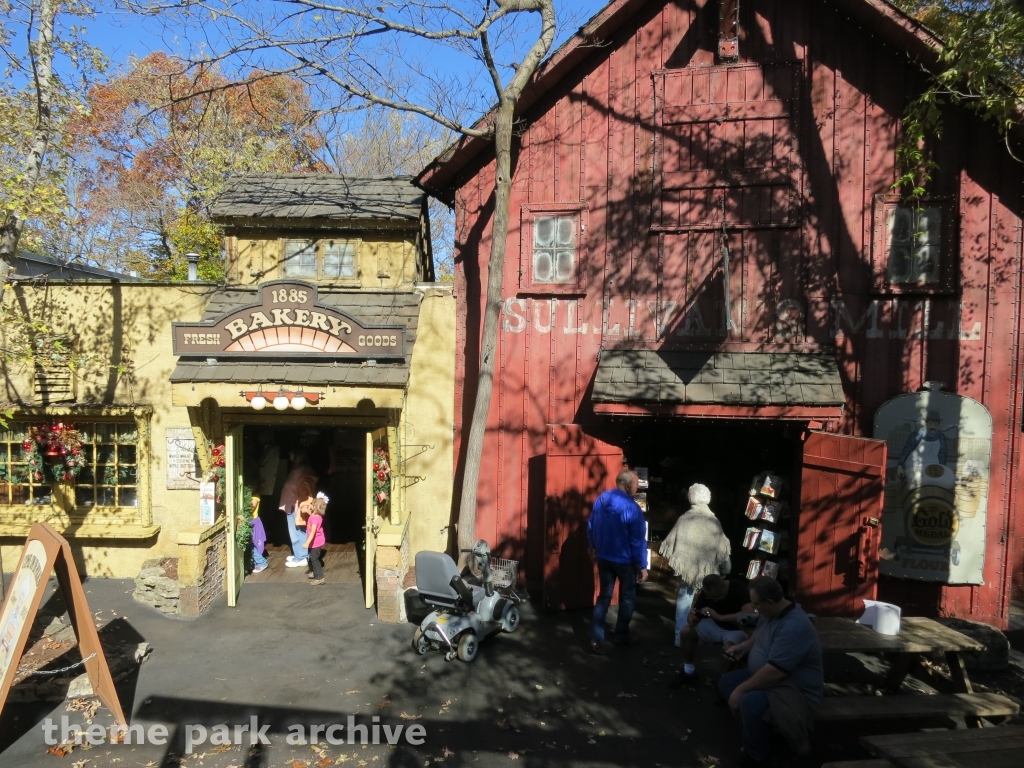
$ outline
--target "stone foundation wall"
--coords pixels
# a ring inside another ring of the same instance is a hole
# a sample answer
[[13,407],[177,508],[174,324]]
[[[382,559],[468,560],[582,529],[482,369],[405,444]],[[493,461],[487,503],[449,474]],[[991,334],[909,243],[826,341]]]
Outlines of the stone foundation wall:
[[175,615],[179,613],[179,604],[180,588],[178,580],[178,558],[157,558],[144,561],[141,569],[135,580],[136,587],[132,596],[138,602],[149,605],[166,614]]
[[401,547],[377,546],[375,560],[376,602],[378,619],[390,623],[399,623],[405,620],[403,593],[403,583],[409,567],[409,540],[407,528],[402,538]]

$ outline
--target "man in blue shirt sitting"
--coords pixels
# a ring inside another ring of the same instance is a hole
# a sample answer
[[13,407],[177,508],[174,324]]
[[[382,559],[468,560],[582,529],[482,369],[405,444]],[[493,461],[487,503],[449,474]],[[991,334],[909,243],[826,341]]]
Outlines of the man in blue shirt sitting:
[[629,636],[629,625],[634,609],[636,584],[646,581],[648,574],[648,552],[646,538],[646,522],[639,506],[633,499],[638,487],[637,474],[623,469],[616,478],[616,488],[602,493],[594,503],[587,525],[588,540],[592,558],[596,556],[601,590],[594,609],[591,637],[591,651],[596,654],[604,654],[605,623],[616,580],[619,584],[618,616],[612,642],[619,645],[631,645],[636,639]]

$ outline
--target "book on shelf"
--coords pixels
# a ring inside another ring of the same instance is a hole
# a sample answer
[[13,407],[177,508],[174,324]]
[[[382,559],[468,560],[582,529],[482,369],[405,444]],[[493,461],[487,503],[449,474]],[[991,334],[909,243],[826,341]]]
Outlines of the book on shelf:
[[746,530],[743,541],[743,546],[749,550],[754,550],[758,548],[763,532],[761,528],[751,527]]

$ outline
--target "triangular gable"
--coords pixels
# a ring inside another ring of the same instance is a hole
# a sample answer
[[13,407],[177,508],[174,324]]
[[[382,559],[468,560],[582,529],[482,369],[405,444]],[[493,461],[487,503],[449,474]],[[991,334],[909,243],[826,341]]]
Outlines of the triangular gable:
[[[574,69],[591,57],[608,55],[607,48],[600,44],[613,36],[643,10],[649,8],[649,0],[614,0],[596,14],[546,60],[520,98],[517,114],[524,114]],[[925,66],[934,66],[942,46],[941,40],[918,22],[885,0],[828,0],[866,26],[882,39],[902,50]],[[415,183],[432,195],[452,204],[459,171],[484,152],[489,152],[493,142],[487,138],[463,137],[450,146],[416,176]],[[474,128],[481,128],[490,121],[493,112],[488,112],[475,123]]]

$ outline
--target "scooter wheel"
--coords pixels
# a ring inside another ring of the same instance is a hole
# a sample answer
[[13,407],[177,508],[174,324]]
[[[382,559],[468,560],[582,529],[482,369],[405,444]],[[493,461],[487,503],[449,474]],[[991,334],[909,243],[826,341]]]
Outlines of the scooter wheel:
[[510,633],[515,632],[519,625],[520,621],[520,613],[517,606],[512,606],[502,620],[502,628],[503,632]]
[[412,646],[418,655],[424,655],[429,648],[429,641],[423,633],[421,629],[417,628],[412,641]]
[[471,632],[467,632],[460,640],[458,646],[458,655],[461,660],[466,662],[470,662],[476,657],[478,649],[478,641],[475,635]]

